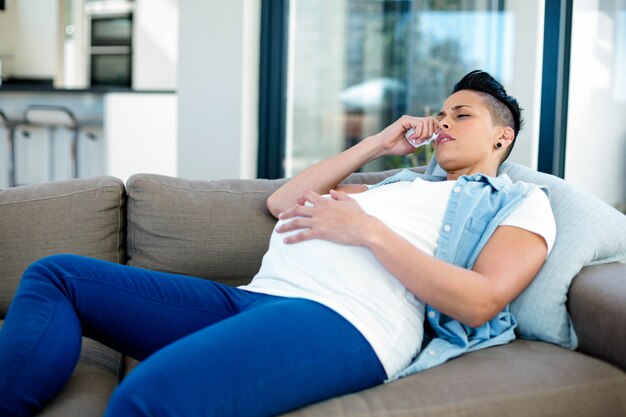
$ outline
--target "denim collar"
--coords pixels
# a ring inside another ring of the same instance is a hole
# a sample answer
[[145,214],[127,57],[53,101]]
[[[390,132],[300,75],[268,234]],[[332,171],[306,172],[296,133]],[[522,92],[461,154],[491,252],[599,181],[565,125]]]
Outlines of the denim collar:
[[477,173],[477,174],[468,175],[464,175],[459,178],[469,182],[485,182],[491,185],[494,189],[498,191],[512,184],[512,180],[510,178],[507,174],[502,174],[496,177],[488,176],[484,174]]
[[[501,174],[496,177],[488,176],[484,174],[479,173],[475,174],[469,175],[464,175],[460,177],[457,181],[462,179],[467,182],[484,182],[490,184],[494,189],[498,191],[511,184],[512,184],[512,180],[510,178],[507,174]],[[443,181],[447,181],[447,176],[436,175],[426,174],[422,174],[421,178],[425,180],[434,182]]]

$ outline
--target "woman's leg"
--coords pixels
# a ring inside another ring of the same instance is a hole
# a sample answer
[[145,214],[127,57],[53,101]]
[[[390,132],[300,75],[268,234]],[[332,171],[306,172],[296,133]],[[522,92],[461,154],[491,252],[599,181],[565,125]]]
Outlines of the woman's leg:
[[234,314],[259,296],[206,280],[140,269],[73,255],[55,255],[36,262],[25,271],[0,333],[0,416],[21,416],[32,415],[43,408],[62,388],[71,374],[79,357],[82,334],[88,336],[132,357],[141,360],[169,343]]
[[382,383],[386,376],[383,367],[369,344],[355,328],[341,316],[320,304],[306,300],[275,297],[273,301],[260,306],[253,302],[244,312],[194,333],[160,350],[138,366],[122,383],[114,393],[106,413],[106,417],[150,417],[243,416],[250,417],[275,415],[333,397],[361,390]]

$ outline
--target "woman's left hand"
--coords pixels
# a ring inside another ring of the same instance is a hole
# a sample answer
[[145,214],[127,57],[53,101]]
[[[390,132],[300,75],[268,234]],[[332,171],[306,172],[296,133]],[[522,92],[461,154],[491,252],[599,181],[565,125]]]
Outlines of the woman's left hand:
[[301,229],[303,231],[290,235],[284,239],[284,243],[296,243],[312,239],[321,239],[348,245],[363,245],[365,241],[365,236],[367,221],[372,218],[365,213],[358,203],[344,192],[331,190],[330,194],[331,198],[325,198],[312,191],[307,191],[297,200],[298,204],[280,214],[278,219],[283,220],[293,219],[285,222],[276,229],[280,233]]

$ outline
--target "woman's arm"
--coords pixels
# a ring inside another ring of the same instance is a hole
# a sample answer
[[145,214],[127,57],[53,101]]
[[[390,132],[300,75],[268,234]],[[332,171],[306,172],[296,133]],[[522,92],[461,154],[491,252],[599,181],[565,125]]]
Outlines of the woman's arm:
[[368,186],[364,184],[339,184],[333,189],[336,191],[340,191],[344,192],[348,194],[354,194],[363,192],[367,190]]
[[[438,129],[437,120],[431,117],[422,118],[407,116],[402,116],[401,118],[376,135],[367,138],[342,153],[320,162],[308,168],[293,178],[273,193],[267,200],[267,206],[270,212],[276,217],[282,212],[295,205],[297,200],[304,192],[309,190],[319,194],[326,194],[344,179],[368,162],[384,155],[405,155],[415,150],[405,139],[405,131],[413,127],[416,131],[413,136],[417,139],[429,138]],[[342,186],[342,190],[347,192],[364,191],[365,186]]]
[[[538,235],[523,229],[511,226],[499,226],[481,252],[472,270],[468,270],[440,260],[425,253],[400,236],[375,217],[367,215],[355,201],[345,194],[334,190],[330,192],[332,199],[325,199],[310,191],[298,199],[298,205],[281,214],[280,219],[294,218],[279,227],[278,232],[285,232],[298,229],[303,230],[286,238],[286,243],[295,243],[310,239],[324,239],[339,243],[364,246],[370,249],[383,265],[419,299],[447,315],[469,326],[478,327],[492,318],[517,296],[532,280],[544,262],[547,254],[547,246],[544,239]],[[313,206],[304,206],[307,201]]]
[[311,190],[319,194],[326,194],[349,175],[368,162],[375,159],[384,154],[377,138],[373,136],[367,138],[354,146],[339,154],[318,163],[308,168],[290,180],[271,195],[267,201],[267,209],[276,217],[282,212],[295,205],[298,198],[307,190]]
[[418,298],[445,314],[473,327],[478,327],[493,318],[498,313],[528,286],[545,261],[547,253],[547,245],[541,236],[523,229],[511,226],[502,226],[498,227],[479,255],[472,271],[445,262],[426,254],[398,235],[381,222],[376,221],[368,233],[365,244],[384,265],[395,276]]

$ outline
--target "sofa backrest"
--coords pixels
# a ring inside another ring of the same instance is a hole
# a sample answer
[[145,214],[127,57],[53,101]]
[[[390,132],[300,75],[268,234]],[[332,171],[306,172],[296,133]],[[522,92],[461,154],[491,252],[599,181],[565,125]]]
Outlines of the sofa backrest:
[[[269,243],[269,238],[276,221],[266,208],[266,201],[270,194],[287,180],[235,180],[193,181],[151,174],[136,174],[129,179],[126,186],[128,197],[127,207],[128,223],[127,245],[128,265],[207,278],[231,285],[240,285],[248,283],[258,270]],[[396,171],[387,171],[370,174],[356,173],[346,179],[345,183],[376,183]]]
[[285,180],[241,180],[193,181],[151,174],[139,174],[131,177],[127,183],[128,202],[127,207],[128,230],[127,239],[128,264],[145,268],[207,278],[232,285],[248,282],[258,268],[262,256],[267,249],[268,239],[275,221],[265,207],[266,198]]
[[59,253],[70,253],[94,257],[120,263],[125,263],[125,193],[124,184],[118,179],[111,177],[97,177],[93,178],[61,181],[17,187],[0,190],[0,319],[4,318],[13,295],[23,272],[30,263],[47,255]]

